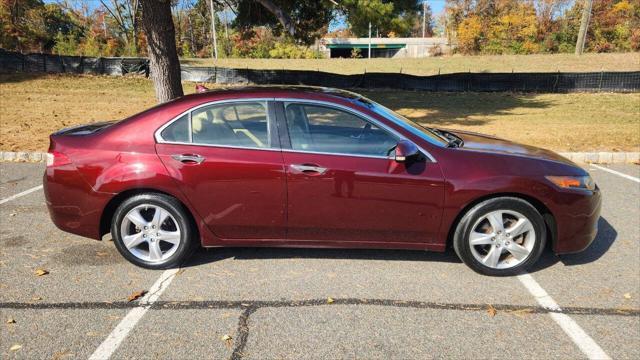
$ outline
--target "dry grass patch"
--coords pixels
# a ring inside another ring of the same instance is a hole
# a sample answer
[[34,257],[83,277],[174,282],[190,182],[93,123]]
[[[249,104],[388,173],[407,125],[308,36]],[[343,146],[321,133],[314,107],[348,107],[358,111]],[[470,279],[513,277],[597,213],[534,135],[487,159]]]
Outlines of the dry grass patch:
[[587,54],[577,57],[572,54],[505,55],[461,56],[452,56],[411,59],[389,59],[383,58],[367,59],[220,59],[216,61],[209,59],[181,59],[182,64],[196,66],[214,66],[236,68],[265,69],[288,69],[320,71],[345,74],[356,74],[365,72],[399,72],[417,75],[431,75],[441,73],[476,72],[556,72],[639,71],[640,67],[640,53],[617,53]]
[[[407,91],[359,91],[369,97],[421,123],[448,128],[464,129],[491,134],[524,143],[548,148],[558,151],[588,151],[603,150],[640,151],[640,94],[528,94],[506,93],[438,93]],[[49,134],[61,128],[94,121],[125,118],[154,105],[155,101],[152,85],[148,79],[124,77],[52,75],[0,75],[0,151],[47,151]],[[185,93],[193,93],[194,83],[184,83]]]

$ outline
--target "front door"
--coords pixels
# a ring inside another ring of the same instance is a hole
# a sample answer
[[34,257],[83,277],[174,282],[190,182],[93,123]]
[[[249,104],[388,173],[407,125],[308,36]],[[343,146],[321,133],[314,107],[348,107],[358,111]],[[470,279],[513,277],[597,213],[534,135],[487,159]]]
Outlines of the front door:
[[156,146],[157,153],[194,209],[217,237],[228,240],[237,239],[285,239],[286,198],[285,175],[275,127],[269,114],[267,101],[240,101],[214,104],[198,108],[175,121],[161,131],[161,139]]
[[290,140],[290,149],[282,149],[287,175],[288,211],[288,240],[293,241],[313,240],[370,243],[434,243],[439,227],[442,210],[443,192],[442,174],[436,164],[424,159],[402,163],[396,162],[388,156],[399,139],[394,135],[354,112],[330,106],[313,103],[283,103],[287,130]]

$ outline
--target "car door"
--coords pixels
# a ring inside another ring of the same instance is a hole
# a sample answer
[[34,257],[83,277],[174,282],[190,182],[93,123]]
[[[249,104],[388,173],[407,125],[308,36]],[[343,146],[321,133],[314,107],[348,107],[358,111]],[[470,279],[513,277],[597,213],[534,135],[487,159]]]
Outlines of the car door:
[[269,115],[269,102],[260,100],[245,100],[230,102],[213,103],[195,108],[157,131],[157,153],[194,209],[217,237],[224,239],[285,239],[286,196],[285,176],[274,116]]
[[287,240],[313,240],[370,243],[425,243],[434,242],[439,227],[442,210],[443,190],[442,176],[437,164],[424,158],[404,163],[396,162],[388,156],[401,136],[368,117],[349,108],[323,103],[292,100],[279,102],[279,120],[286,136],[283,142],[283,157],[287,175],[288,221]]

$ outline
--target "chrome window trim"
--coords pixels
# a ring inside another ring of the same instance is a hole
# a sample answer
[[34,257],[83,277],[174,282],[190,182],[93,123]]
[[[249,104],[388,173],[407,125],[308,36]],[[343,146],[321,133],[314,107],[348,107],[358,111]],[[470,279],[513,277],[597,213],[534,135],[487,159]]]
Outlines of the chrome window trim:
[[394,159],[394,156],[385,156],[369,155],[359,154],[337,153],[322,152],[312,151],[298,150],[288,149],[282,149],[282,152],[297,153],[313,154],[320,155],[331,155],[347,157],[371,158],[374,159]]
[[[336,108],[337,109],[348,112],[367,121],[372,123],[378,127],[390,133],[399,140],[406,140],[411,141],[400,133],[368,115],[349,107],[331,102],[320,100],[315,100],[299,98],[276,98],[273,100],[282,102],[286,108],[286,103],[313,104]],[[330,155],[353,156],[357,157],[378,158],[388,159],[389,157],[380,156],[364,155],[353,154],[333,153],[317,152],[300,150],[286,149],[282,149],[285,151],[300,153],[325,154]],[[422,154],[423,153],[431,162],[436,163],[436,159],[427,151],[419,145],[417,143],[416,145]]]
[[[230,103],[257,102],[264,103],[267,122],[276,121],[276,119],[271,119],[269,112],[269,106],[268,102],[274,100],[274,98],[243,98],[241,99],[227,99],[207,102],[188,109],[184,111],[167,122],[154,132],[154,136],[156,143],[186,145],[200,146],[215,147],[260,150],[281,151],[279,147],[276,148],[270,147],[265,148],[255,147],[232,146],[212,144],[198,143],[194,143],[191,125],[191,113],[199,109],[205,107]],[[177,142],[164,140],[161,135],[162,131],[188,113],[189,123],[189,138],[190,142]]]
[[280,148],[263,148],[253,147],[233,146],[227,145],[205,144],[197,143],[177,142],[173,142],[163,141],[158,143],[162,144],[183,145],[189,146],[210,147],[214,148],[233,149],[251,150],[268,151],[275,151],[280,152],[283,150]]

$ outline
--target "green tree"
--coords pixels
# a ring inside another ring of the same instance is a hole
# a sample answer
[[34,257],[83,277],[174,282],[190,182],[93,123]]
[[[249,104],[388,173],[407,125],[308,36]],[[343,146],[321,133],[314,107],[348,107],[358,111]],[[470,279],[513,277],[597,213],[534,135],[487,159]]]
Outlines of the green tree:
[[339,11],[344,12],[352,32],[358,36],[368,36],[369,23],[382,35],[387,35],[392,32],[397,36],[402,37],[410,36],[414,25],[420,16],[421,12],[421,5],[415,0],[343,0],[337,3],[340,5]]
[[233,24],[242,31],[258,26],[267,26],[273,30],[274,35],[279,36],[285,34],[302,43],[309,44],[326,32],[332,15],[332,4],[327,1],[318,1],[306,0],[300,1],[278,0],[238,0],[237,5],[237,16]]

